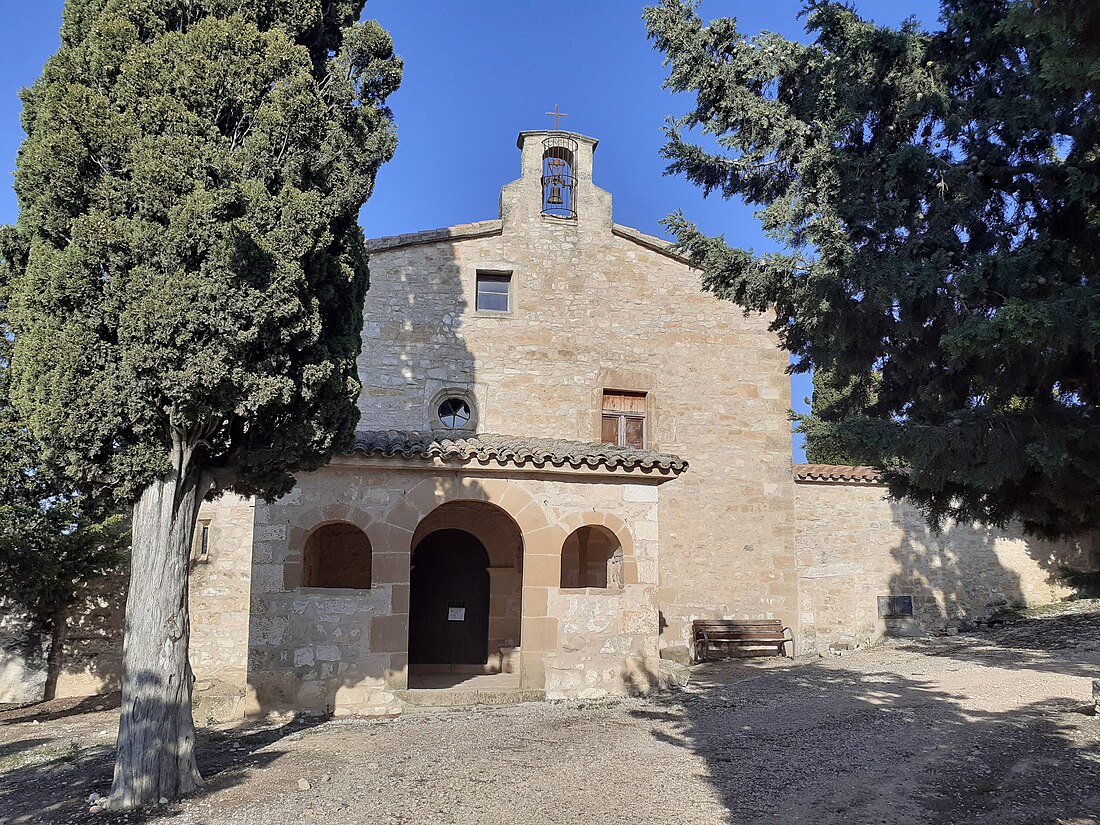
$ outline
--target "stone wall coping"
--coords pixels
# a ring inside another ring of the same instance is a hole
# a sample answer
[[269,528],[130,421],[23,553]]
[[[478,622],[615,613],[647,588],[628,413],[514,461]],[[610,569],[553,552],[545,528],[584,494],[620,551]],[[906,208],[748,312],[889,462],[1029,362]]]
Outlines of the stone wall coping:
[[859,484],[877,486],[883,486],[884,482],[880,471],[875,468],[867,466],[815,464],[794,464],[792,467],[795,483],[802,483]]
[[583,142],[590,143],[594,152],[598,144],[598,139],[576,132],[565,130],[559,130],[547,129],[545,130],[529,130],[521,131],[517,138],[517,148],[522,149],[526,139],[533,137],[566,137]]
[[392,236],[369,239],[366,243],[368,252],[373,253],[404,247],[438,242],[459,240],[499,235],[503,230],[503,220],[494,219]]
[[663,239],[643,233],[636,229],[621,224],[612,224],[612,234],[629,240],[651,250],[655,251],[681,263],[691,266],[691,261],[684,256],[674,251],[672,243]]

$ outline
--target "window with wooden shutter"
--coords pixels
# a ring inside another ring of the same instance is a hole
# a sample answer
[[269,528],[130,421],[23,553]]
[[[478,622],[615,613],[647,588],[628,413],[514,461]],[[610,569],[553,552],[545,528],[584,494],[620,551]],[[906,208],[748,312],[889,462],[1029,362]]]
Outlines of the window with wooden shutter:
[[601,437],[603,442],[623,447],[644,449],[646,441],[646,394],[641,392],[605,391],[603,397]]

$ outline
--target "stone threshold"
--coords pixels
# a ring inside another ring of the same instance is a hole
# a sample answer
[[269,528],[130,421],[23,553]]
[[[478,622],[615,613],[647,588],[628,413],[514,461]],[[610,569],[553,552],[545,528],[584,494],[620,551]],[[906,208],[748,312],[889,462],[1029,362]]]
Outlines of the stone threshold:
[[430,688],[418,689],[414,688],[395,691],[395,696],[403,702],[402,715],[408,715],[478,707],[498,706],[545,701],[545,691],[540,689],[506,688],[499,689],[465,688],[458,686],[450,688]]

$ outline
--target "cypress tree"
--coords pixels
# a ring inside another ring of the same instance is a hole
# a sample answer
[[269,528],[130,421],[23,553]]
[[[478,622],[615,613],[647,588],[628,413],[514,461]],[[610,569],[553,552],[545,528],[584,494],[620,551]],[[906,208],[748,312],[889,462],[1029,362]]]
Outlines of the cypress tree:
[[[775,313],[772,329],[793,356],[793,370],[823,369],[838,394],[814,423],[832,451],[869,460],[885,469],[892,494],[918,505],[935,525],[946,517],[1001,525],[1016,519],[1031,533],[1052,537],[1100,527],[1100,285],[1096,278],[1100,240],[1100,6],[1091,0],[942,0],[940,27],[926,31],[914,19],[892,29],[861,19],[848,5],[832,0],[806,0],[803,11],[812,43],[792,42],[770,32],[747,37],[730,18],[704,24],[687,0],[667,0],[645,11],[648,30],[670,68],[667,88],[695,95],[693,111],[668,127],[668,168],[710,192],[756,204],[764,230],[784,248],[762,256],[706,235],[681,214],[666,221],[684,250],[702,270],[704,287],[750,311]],[[706,145],[692,138],[691,129],[708,136]]]
[[293,488],[295,472],[318,468],[350,441],[357,420],[355,367],[368,271],[358,211],[371,194],[378,167],[392,156],[396,140],[386,99],[400,83],[401,65],[387,33],[374,22],[358,22],[364,0],[67,0],[59,49],[24,96],[25,140],[17,159],[18,235],[26,254],[14,277],[10,319],[15,333],[12,397],[55,469],[96,499],[133,505],[131,585],[127,603],[122,711],[110,808],[130,807],[188,793],[201,783],[193,754],[187,572],[198,505],[226,490],[272,500]]
[[17,236],[9,227],[0,227],[0,592],[5,608],[21,608],[27,619],[25,654],[31,661],[41,655],[44,639],[49,639],[45,649],[46,677],[42,699],[53,700],[62,665],[69,609],[80,601],[86,586],[120,565],[128,535],[118,515],[97,513],[88,501],[43,463],[42,450],[10,402],[10,358],[13,340],[6,317],[12,265],[21,266],[24,253]]

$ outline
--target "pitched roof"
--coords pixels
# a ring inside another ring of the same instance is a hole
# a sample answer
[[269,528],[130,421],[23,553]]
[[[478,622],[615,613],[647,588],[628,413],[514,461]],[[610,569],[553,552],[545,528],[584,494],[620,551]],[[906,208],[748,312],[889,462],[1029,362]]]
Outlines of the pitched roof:
[[865,466],[815,464],[794,464],[793,469],[795,481],[808,482],[871,483],[878,484],[883,482],[881,474],[876,468]]
[[[503,232],[503,221],[499,219],[474,222],[398,235],[368,239],[366,243],[368,252],[372,254],[412,246],[448,241],[456,241],[498,235]],[[613,224],[611,233],[690,266],[691,262],[688,258],[676,251],[672,242],[643,233],[636,229],[618,224]]]
[[496,219],[458,225],[393,236],[368,239],[366,243],[368,252],[373,253],[404,247],[444,241],[454,241],[502,234],[503,220]]
[[587,468],[605,467],[629,470],[662,470],[679,474],[687,469],[688,462],[676,455],[629,448],[620,448],[613,445],[566,440],[511,436],[489,433],[448,436],[440,433],[390,430],[386,431],[361,431],[357,433],[351,452],[372,456],[418,458],[426,459],[495,461],[503,464]]

